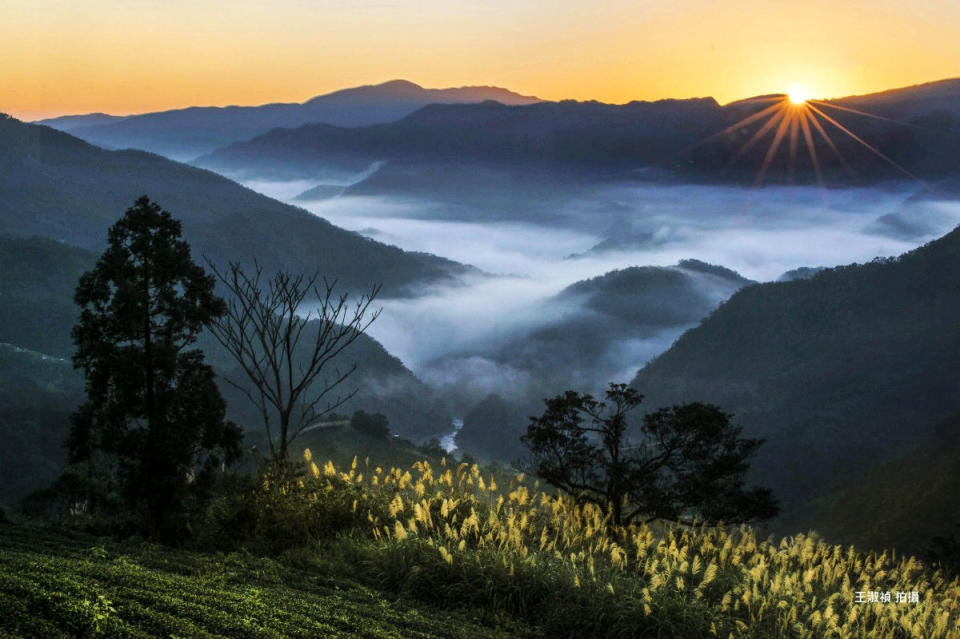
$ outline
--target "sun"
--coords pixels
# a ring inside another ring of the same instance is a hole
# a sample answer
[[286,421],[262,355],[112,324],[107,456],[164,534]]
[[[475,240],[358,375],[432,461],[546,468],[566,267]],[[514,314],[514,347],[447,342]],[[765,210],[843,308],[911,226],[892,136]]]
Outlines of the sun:
[[794,85],[787,92],[788,100],[794,105],[803,105],[811,98],[810,94],[804,86]]
[[773,163],[778,150],[786,142],[789,149],[787,172],[788,182],[792,182],[798,153],[801,145],[805,145],[818,183],[823,187],[824,181],[815,139],[817,134],[847,170],[851,170],[828,131],[829,126],[861,145],[913,180],[919,179],[832,116],[830,111],[839,111],[907,126],[911,125],[847,106],[817,99],[803,85],[795,84],[787,92],[761,96],[743,101],[758,105],[758,109],[720,131],[706,138],[697,145],[722,138],[743,130],[749,125],[758,123],[757,128],[728,161],[728,167],[746,154],[765,137],[773,136],[757,174],[756,185],[762,184],[767,171]]

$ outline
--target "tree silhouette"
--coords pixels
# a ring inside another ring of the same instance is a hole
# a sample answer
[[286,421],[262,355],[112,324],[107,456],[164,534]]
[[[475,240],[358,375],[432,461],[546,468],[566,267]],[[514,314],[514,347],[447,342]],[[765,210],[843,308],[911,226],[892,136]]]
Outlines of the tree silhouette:
[[[320,404],[356,370],[356,364],[345,370],[336,369],[331,377],[318,380],[340,354],[361,336],[380,313],[369,308],[380,289],[378,285],[351,305],[347,293],[336,294],[336,281],[321,280],[317,272],[308,277],[280,271],[263,283],[263,272],[258,264],[250,275],[236,263],[231,263],[225,273],[211,267],[230,294],[226,314],[213,320],[212,331],[217,340],[233,357],[253,388],[228,378],[229,382],[246,396],[260,411],[272,457],[278,461],[286,461],[291,442],[327,414],[346,402],[355,394],[355,390],[330,400],[321,409]],[[314,310],[304,308],[307,299],[315,302]]]
[[353,429],[370,437],[382,439],[389,436],[390,432],[388,418],[379,412],[370,414],[362,410],[359,410],[354,412],[350,420],[350,425]]
[[769,489],[742,487],[749,460],[763,440],[739,438],[740,429],[730,422],[731,416],[712,405],[695,403],[661,409],[643,417],[639,441],[627,441],[627,414],[642,402],[642,394],[624,384],[611,384],[605,394],[609,404],[572,390],[545,401],[546,409],[540,417],[533,417],[522,440],[532,453],[532,470],[542,479],[582,501],[609,509],[614,524],[663,519],[681,522],[728,523],[771,518],[779,509]]
[[181,237],[181,224],[144,195],[108,231],[108,246],[93,269],[82,276],[74,297],[82,312],[72,334],[77,346],[73,365],[84,370],[87,400],[73,416],[68,444],[72,461],[98,465],[130,507],[142,511],[147,534],[174,535],[187,497],[200,498],[205,479],[223,464],[232,462],[239,453],[240,429],[224,419],[225,405],[201,351],[189,348],[205,325],[225,311],[224,302],[214,294],[215,280],[191,259],[189,246]]

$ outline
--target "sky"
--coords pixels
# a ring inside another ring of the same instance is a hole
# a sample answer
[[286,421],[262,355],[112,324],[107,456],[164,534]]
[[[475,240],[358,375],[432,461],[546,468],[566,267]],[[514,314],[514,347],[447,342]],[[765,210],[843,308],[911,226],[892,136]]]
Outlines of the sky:
[[188,106],[296,102],[337,89],[401,78],[429,87],[496,85],[545,99],[596,99],[620,104],[629,100],[713,96],[721,102],[801,87],[812,97],[838,97],[960,76],[960,3],[955,0],[805,0],[481,0],[4,0],[0,30],[0,110],[26,120],[71,113],[102,112],[128,114]]

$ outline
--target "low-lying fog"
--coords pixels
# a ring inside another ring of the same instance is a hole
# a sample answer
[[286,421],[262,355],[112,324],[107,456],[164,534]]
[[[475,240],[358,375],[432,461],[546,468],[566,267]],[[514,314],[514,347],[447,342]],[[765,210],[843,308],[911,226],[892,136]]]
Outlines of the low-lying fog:
[[[715,276],[698,267],[680,270],[685,280],[662,279],[678,269],[639,271],[626,280],[558,298],[557,294],[573,283],[632,266],[673,266],[688,258],[731,269],[751,281],[771,281],[798,267],[832,266],[897,255],[949,231],[960,221],[960,202],[928,202],[914,196],[921,188],[907,184],[881,189],[824,190],[811,187],[773,187],[754,189],[715,186],[614,186],[587,192],[561,206],[547,225],[542,214],[524,218],[525,203],[518,202],[516,219],[484,223],[482,207],[457,206],[425,200],[343,195],[313,202],[296,201],[296,195],[318,185],[310,182],[258,182],[247,182],[248,187],[302,207],[342,227],[409,250],[429,252],[478,267],[491,276],[473,278],[462,285],[426,288],[418,298],[380,300],[385,310],[369,332],[427,383],[450,393],[457,411],[467,411],[472,403],[494,392],[507,398],[563,391],[547,387],[578,383],[582,389],[599,390],[609,381],[628,381],[637,370],[744,283],[725,275]],[[616,295],[626,295],[625,303],[659,309],[691,298],[696,309],[686,316],[671,306],[664,319],[639,319],[608,309]]]

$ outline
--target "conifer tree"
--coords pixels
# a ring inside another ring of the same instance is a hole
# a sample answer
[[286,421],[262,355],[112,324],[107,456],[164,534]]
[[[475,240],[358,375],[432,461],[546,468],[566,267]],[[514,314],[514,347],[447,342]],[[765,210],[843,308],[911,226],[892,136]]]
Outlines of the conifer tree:
[[111,490],[142,518],[146,534],[166,536],[177,534],[187,502],[200,498],[211,474],[238,456],[241,433],[235,425],[225,420],[225,404],[216,385],[214,372],[204,361],[202,350],[190,348],[205,325],[225,311],[225,302],[214,293],[215,280],[191,259],[189,245],[181,237],[181,224],[144,195],[108,231],[108,246],[93,269],[82,276],[74,297],[82,312],[72,334],[77,348],[73,364],[85,372],[87,400],[73,416],[68,444],[72,461],[84,462],[109,478]]

